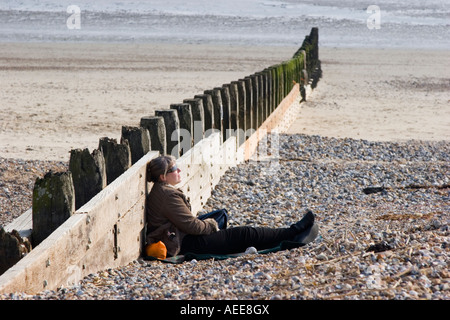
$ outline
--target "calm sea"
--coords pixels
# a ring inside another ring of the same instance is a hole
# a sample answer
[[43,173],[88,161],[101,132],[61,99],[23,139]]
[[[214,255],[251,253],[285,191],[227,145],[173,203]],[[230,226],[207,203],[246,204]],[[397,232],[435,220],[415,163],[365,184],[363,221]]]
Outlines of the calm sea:
[[450,0],[379,0],[342,0],[336,1],[328,0],[284,1],[262,0],[150,0],[146,1],[128,0],[1,0],[0,5],[0,42],[19,41],[32,41],[135,42],[208,43],[212,44],[298,46],[312,27],[319,27],[320,46],[351,47],[416,48],[450,49]]

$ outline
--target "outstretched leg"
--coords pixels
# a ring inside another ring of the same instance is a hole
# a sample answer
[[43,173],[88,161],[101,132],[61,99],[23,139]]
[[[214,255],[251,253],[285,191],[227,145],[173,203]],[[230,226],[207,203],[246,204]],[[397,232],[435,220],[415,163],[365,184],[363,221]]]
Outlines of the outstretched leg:
[[193,253],[224,254],[229,254],[243,252],[247,248],[252,246],[259,250],[272,248],[280,244],[280,242],[287,240],[308,243],[303,241],[312,241],[315,237],[314,232],[310,232],[314,223],[314,214],[309,210],[300,221],[287,228],[250,227],[246,226],[225,229],[209,235],[185,235],[181,248],[181,254],[189,252]]

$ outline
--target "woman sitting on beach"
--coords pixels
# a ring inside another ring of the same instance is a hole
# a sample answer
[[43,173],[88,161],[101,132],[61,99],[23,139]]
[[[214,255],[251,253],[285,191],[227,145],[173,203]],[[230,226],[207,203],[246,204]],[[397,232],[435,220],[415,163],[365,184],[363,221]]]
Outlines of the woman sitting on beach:
[[216,220],[210,218],[202,220],[192,214],[190,205],[183,192],[174,186],[181,182],[180,170],[176,165],[174,157],[169,156],[161,156],[151,160],[147,168],[147,180],[154,183],[150,193],[147,197],[146,211],[147,225],[147,245],[162,241],[166,247],[168,257],[186,253],[209,254],[228,254],[244,252],[248,247],[254,247],[258,250],[273,248],[277,246],[283,241],[287,240],[305,244],[314,240],[318,233],[317,226],[314,222],[315,218],[312,212],[308,211],[299,222],[285,228],[274,228],[242,226],[219,230]]

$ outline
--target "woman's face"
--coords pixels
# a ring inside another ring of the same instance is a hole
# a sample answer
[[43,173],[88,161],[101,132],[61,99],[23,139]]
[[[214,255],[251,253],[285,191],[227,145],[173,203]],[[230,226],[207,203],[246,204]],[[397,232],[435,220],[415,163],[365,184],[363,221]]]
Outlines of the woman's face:
[[161,181],[162,181],[174,186],[179,183],[181,182],[181,173],[180,175],[181,170],[177,167],[175,163],[174,163],[168,170],[165,176],[163,175],[160,176]]

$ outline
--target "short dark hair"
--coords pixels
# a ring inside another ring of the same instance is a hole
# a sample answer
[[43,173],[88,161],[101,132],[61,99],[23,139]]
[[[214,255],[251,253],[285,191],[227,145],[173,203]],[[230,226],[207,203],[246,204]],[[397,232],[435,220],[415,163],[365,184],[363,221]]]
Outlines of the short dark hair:
[[147,166],[147,181],[154,182],[154,183],[159,181],[160,175],[165,175],[170,168],[175,164],[175,159],[173,156],[165,155],[164,156],[160,156],[151,160]]

